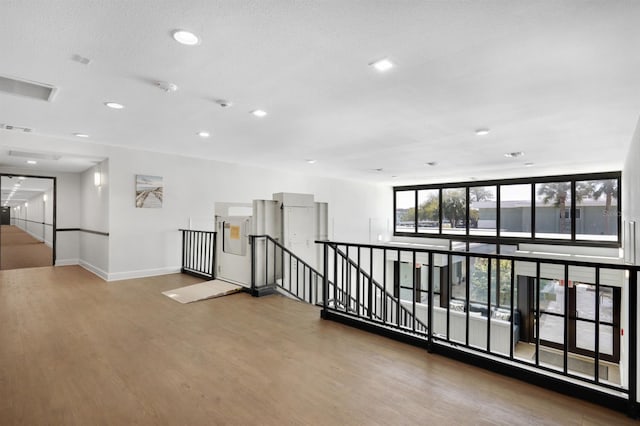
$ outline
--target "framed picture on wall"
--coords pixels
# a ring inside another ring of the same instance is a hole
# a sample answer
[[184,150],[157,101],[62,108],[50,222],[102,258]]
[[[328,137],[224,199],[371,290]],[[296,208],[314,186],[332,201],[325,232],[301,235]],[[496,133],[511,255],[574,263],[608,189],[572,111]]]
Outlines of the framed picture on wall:
[[136,208],[161,208],[163,203],[163,179],[161,176],[141,175],[136,175],[136,193],[135,200]]

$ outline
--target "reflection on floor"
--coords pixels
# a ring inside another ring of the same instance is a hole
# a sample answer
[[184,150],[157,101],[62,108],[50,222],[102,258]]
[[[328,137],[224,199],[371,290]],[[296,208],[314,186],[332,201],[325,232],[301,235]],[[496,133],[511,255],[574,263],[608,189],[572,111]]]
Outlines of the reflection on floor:
[[51,266],[52,262],[52,248],[34,238],[30,235],[19,228],[11,225],[2,225],[0,229],[0,269],[3,270],[36,267]]
[[[573,353],[568,353],[568,371],[572,374],[583,377],[594,378],[595,371],[593,358],[587,357]],[[563,370],[563,352],[552,348],[540,346],[539,364],[543,366],[561,371]],[[599,378],[600,382],[615,385],[620,385],[620,369],[618,364],[608,362],[600,360],[599,365]],[[535,344],[523,343],[521,342],[516,345],[514,357],[526,362],[535,363]]]

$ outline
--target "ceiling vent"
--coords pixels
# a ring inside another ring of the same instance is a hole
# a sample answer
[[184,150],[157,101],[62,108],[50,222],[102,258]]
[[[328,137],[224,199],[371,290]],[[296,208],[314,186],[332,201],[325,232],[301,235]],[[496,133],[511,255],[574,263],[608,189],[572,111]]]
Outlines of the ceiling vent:
[[57,155],[44,153],[30,152],[10,150],[9,152],[9,156],[18,157],[22,157],[31,159],[50,160],[59,160],[61,157]]
[[57,89],[51,85],[6,77],[0,75],[0,92],[46,101],[52,101]]
[[33,131],[33,129],[24,127],[17,126],[6,124],[0,123],[0,128],[7,130],[19,131],[28,133]]

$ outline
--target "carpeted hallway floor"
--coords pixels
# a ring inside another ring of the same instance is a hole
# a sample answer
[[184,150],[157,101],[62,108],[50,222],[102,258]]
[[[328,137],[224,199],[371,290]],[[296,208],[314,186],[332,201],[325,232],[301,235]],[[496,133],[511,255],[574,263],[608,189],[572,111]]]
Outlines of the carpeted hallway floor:
[[4,270],[35,267],[52,266],[52,248],[34,238],[16,226],[8,225],[2,225],[0,228],[0,269]]

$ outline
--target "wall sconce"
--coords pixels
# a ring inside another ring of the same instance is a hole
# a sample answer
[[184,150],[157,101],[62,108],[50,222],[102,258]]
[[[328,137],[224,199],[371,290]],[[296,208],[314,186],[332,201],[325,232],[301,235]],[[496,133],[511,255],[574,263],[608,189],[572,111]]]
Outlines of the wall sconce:
[[45,195],[44,193],[43,198],[43,202],[46,202],[48,198],[46,193]]
[[101,180],[101,175],[100,171],[96,171],[95,173],[94,171],[94,184],[96,187],[100,187],[102,183]]
[[25,208],[28,207],[28,202],[24,202],[26,203],[24,204]]

